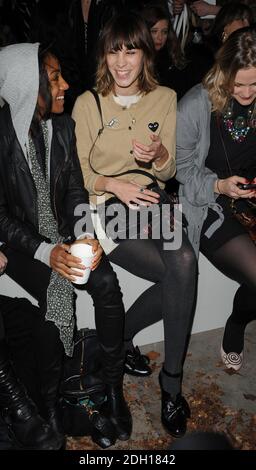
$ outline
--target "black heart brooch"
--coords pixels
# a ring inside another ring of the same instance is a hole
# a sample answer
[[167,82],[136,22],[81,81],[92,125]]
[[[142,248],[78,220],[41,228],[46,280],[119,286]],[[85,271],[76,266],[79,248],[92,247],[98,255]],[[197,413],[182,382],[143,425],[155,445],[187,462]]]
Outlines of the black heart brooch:
[[148,127],[152,132],[156,132],[157,128],[158,130],[159,124],[158,122],[153,122],[155,123],[150,122],[148,125]]

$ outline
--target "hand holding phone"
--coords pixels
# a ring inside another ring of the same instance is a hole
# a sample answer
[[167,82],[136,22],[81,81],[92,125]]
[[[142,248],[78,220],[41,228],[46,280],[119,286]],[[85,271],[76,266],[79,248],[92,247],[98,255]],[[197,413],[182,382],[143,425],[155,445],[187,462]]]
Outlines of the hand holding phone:
[[242,184],[244,183],[238,183],[238,185],[236,185],[240,188],[239,189],[245,190],[256,189],[256,183],[248,183]]

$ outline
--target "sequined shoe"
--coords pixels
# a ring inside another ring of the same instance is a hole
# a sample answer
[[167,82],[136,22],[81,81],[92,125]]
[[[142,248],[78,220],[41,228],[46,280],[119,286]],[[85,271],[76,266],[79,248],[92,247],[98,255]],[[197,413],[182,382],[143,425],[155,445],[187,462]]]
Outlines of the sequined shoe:
[[243,362],[243,349],[242,352],[240,354],[236,352],[232,352],[226,353],[223,348],[223,346],[221,346],[221,350],[220,352],[222,361],[226,368],[236,370],[234,371],[239,371],[242,366]]
[[127,350],[125,359],[124,368],[124,372],[128,374],[136,376],[143,377],[151,375],[152,371],[152,370],[149,365],[150,360],[149,359],[146,355],[141,354],[140,350],[137,345],[135,348],[133,345],[132,349],[128,350]]

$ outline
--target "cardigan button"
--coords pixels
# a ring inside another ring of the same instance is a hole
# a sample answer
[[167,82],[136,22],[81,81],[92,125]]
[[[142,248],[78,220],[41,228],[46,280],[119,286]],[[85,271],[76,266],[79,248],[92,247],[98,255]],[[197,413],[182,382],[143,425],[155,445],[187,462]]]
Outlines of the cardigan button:
[[130,150],[130,154],[133,154],[133,150]]

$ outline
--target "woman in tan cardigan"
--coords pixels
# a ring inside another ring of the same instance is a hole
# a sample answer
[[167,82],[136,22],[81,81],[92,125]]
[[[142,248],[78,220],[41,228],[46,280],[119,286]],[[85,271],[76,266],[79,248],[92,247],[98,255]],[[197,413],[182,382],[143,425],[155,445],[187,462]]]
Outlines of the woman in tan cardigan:
[[[100,213],[104,202],[115,196],[115,201],[122,203],[119,209],[130,208],[130,227],[132,226],[131,217],[149,206],[159,209],[159,187],[164,188],[164,182],[175,175],[176,95],[174,91],[157,85],[153,72],[153,48],[151,36],[143,20],[134,13],[125,13],[110,20],[102,31],[99,47],[99,57],[96,84],[102,115],[102,123],[93,93],[88,91],[77,99],[73,112],[73,116],[76,122],[77,145],[86,187],[90,194],[91,205],[96,204],[95,229],[110,260],[133,274],[155,283],[137,299],[126,315],[125,337],[128,347],[126,370],[135,373],[136,351],[132,344],[132,337],[143,328],[155,322],[160,310],[164,321],[165,339],[165,360],[159,377],[162,394],[162,422],[169,433],[176,437],[182,436],[186,431],[186,421],[190,414],[189,406],[181,394],[182,367],[190,328],[196,274],[196,264],[193,251],[180,225],[180,243],[177,247],[173,241],[167,246],[164,234],[154,235],[154,229],[157,224],[157,214],[152,216],[152,235],[134,233],[127,239],[123,239],[119,230],[117,238],[105,234]],[[156,191],[150,190],[147,186],[151,181],[153,175]],[[146,170],[148,174],[127,173],[131,170]],[[144,363],[145,375],[150,373],[149,367]],[[172,214],[168,212],[169,221]]]

